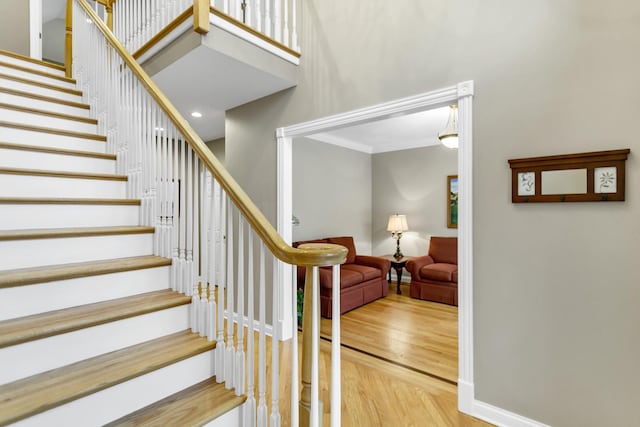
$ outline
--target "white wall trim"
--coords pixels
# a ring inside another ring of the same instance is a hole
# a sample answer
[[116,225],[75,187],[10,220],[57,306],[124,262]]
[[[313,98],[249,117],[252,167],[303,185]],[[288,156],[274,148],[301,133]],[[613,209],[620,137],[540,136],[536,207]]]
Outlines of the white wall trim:
[[29,11],[30,57],[35,59],[42,60],[42,14],[43,0],[29,0]]
[[344,138],[327,133],[318,133],[320,134],[309,135],[308,138],[317,141],[341,147],[369,154],[373,154],[374,152],[371,146],[363,144]]
[[550,427],[550,426],[508,411],[480,401],[475,400],[473,406],[473,416],[499,426],[510,427]]
[[[473,175],[472,102],[474,91],[473,81],[466,81],[453,86],[356,110],[285,127],[278,128],[276,132],[278,143],[278,231],[284,236],[292,237],[292,145],[294,137],[300,137],[383,119],[396,115],[407,114],[445,106],[457,102],[459,111],[459,132],[460,146],[458,155],[459,169],[459,191],[461,202],[459,208],[459,225],[458,223],[460,271],[459,290],[459,381],[460,386],[458,403],[460,411],[473,415],[474,408],[473,365],[473,256]],[[291,266],[283,265],[283,274],[291,276]]]

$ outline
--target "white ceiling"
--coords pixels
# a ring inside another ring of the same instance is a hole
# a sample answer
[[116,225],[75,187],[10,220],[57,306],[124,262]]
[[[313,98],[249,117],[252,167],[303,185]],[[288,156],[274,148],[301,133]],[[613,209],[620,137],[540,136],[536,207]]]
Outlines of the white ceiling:
[[437,136],[446,126],[449,114],[449,107],[443,107],[417,113],[376,121],[323,133],[315,134],[307,137],[315,140],[355,150],[373,154],[435,145],[439,143]]
[[[237,60],[201,45],[153,76],[153,79],[204,141],[208,141],[223,137],[225,133],[224,121],[227,110],[292,86],[294,82],[289,82],[255,68],[248,66]],[[202,118],[193,118],[191,114],[194,110],[203,114]]]

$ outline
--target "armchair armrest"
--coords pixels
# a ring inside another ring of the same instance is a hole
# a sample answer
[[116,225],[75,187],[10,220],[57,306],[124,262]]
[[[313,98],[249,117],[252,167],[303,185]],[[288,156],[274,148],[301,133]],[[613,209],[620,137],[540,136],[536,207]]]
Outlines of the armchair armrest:
[[412,279],[419,279],[419,272],[421,268],[427,265],[432,264],[435,262],[431,256],[425,255],[426,256],[416,257],[406,262],[406,269],[411,273]]
[[378,269],[382,271],[381,277],[385,278],[389,270],[391,265],[389,260],[380,257],[370,256],[356,255],[354,263]]

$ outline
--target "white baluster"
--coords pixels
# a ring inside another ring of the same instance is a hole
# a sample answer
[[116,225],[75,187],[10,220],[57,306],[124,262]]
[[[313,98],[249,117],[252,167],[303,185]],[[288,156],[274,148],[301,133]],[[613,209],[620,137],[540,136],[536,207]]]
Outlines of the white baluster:
[[273,21],[274,31],[274,37],[276,41],[281,42],[282,40],[282,35],[281,12],[281,0],[274,0],[274,14],[273,12],[274,17]]
[[280,284],[277,280],[277,273],[278,269],[277,265],[278,261],[274,257],[273,266],[272,319],[272,337],[271,341],[272,349],[271,371],[272,375],[271,382],[272,401],[270,421],[270,427],[280,427],[281,419],[278,402],[279,400],[279,339],[280,333],[279,329],[280,297]]
[[[331,427],[341,427],[341,365],[340,342],[340,292],[332,292],[332,338],[331,361]],[[334,265],[332,269],[332,283],[336,284],[340,282],[340,265]]]
[[267,37],[271,37],[272,33],[272,21],[271,12],[272,14],[271,7],[271,1],[273,0],[265,0],[264,24],[264,28],[263,32]]
[[247,399],[245,405],[244,419],[247,427],[255,427],[256,417],[256,404],[254,386],[254,363],[255,359],[254,352],[255,330],[254,319],[254,287],[255,289],[254,276],[253,256],[254,248],[254,234],[251,228],[249,230],[249,239],[247,267],[248,275],[248,317],[247,350],[248,359],[247,362]]
[[298,323],[297,312],[298,308],[297,301],[298,295],[297,270],[297,266],[294,265],[292,269],[292,304],[292,311],[294,318],[292,325],[291,356],[291,400],[290,404],[291,410],[291,426],[299,426],[299,408],[298,404],[299,394],[299,384],[298,341]]
[[286,46],[290,47],[289,26],[289,9],[288,5],[290,0],[283,0],[283,31],[282,29],[283,34],[282,43]]
[[235,286],[234,279],[234,221],[233,206],[230,202],[227,207],[227,270],[226,275],[227,279],[226,283],[227,289],[227,344],[225,356],[225,387],[230,390],[234,385],[234,361],[235,357],[234,342],[234,290]]
[[267,427],[267,421],[266,388],[266,369],[265,365],[266,361],[266,349],[265,326],[266,319],[265,306],[265,250],[264,243],[260,241],[259,266],[259,354],[258,359],[259,367],[258,373],[259,377],[258,382],[258,393],[259,395],[257,413],[257,423],[258,427]]
[[291,23],[292,21],[291,38],[291,48],[296,51],[300,52],[300,48],[298,44],[297,25],[297,0],[291,0],[292,2]]
[[261,4],[261,0],[255,0],[255,28],[258,32],[262,32],[263,24],[263,20]]
[[226,243],[228,239],[225,237],[226,231],[225,227],[226,223],[225,217],[227,197],[225,193],[221,192],[218,219],[218,229],[220,232],[220,258],[218,266],[220,267],[220,275],[218,287],[218,332],[216,348],[216,379],[218,383],[225,381],[226,370],[225,365],[225,355],[226,353],[224,335],[224,319],[225,295],[227,290],[225,286],[226,281],[224,263],[226,248]]
[[319,296],[318,286],[319,270],[317,266],[313,266],[312,283],[312,322],[311,339],[312,343],[311,358],[311,392],[310,427],[318,427],[319,417],[319,324],[319,314],[318,310],[319,302],[318,300]]
[[237,342],[236,359],[234,363],[235,373],[234,383],[235,387],[235,392],[237,396],[244,394],[245,368],[244,359],[245,357],[244,350],[244,271],[245,267],[244,262],[244,219],[239,215],[238,228],[238,249],[237,266],[238,270],[237,275]]

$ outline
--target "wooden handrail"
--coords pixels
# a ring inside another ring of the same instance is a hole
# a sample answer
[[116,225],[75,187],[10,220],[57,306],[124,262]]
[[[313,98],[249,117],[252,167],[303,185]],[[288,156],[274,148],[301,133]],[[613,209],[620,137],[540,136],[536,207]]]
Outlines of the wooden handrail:
[[289,264],[302,265],[332,265],[344,263],[346,259],[347,249],[341,246],[328,244],[322,245],[317,245],[312,249],[304,249],[294,248],[287,244],[249,197],[214,155],[209,150],[203,141],[133,57],[115,37],[85,0],[76,0],[89,16],[111,46],[116,51],[164,112],[194,151],[220,184],[242,214],[272,253],[279,259]]

